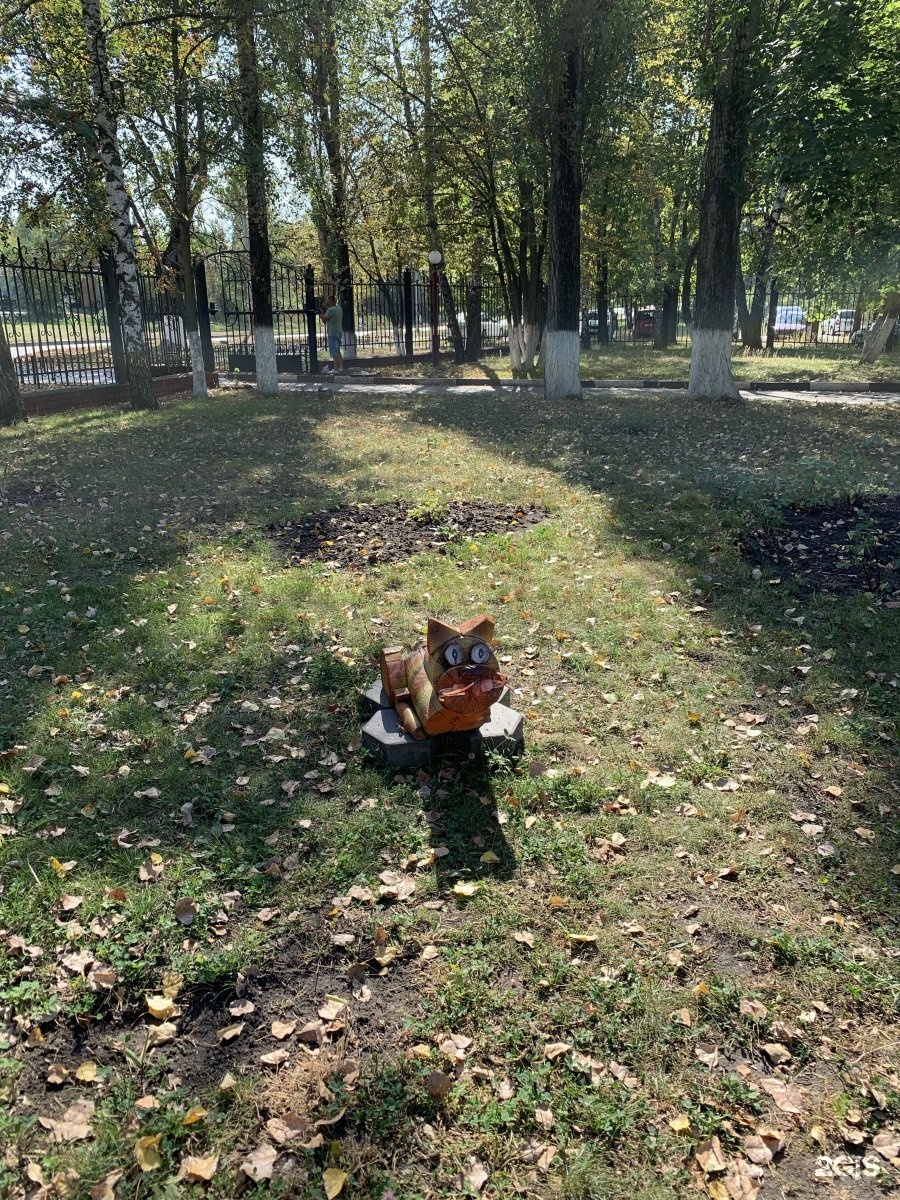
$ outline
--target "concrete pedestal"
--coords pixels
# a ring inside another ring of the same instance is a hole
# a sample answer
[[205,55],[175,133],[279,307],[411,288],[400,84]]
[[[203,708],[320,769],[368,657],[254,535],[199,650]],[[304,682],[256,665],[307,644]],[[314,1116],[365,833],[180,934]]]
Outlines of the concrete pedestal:
[[[363,745],[380,755],[389,766],[400,771],[426,766],[439,754],[460,754],[481,757],[488,752],[515,758],[524,752],[524,716],[501,702],[495,703],[491,708],[490,721],[476,730],[446,734],[418,740],[406,732],[395,710],[390,705],[381,681],[377,680],[363,694],[363,706],[372,714],[361,730]],[[504,699],[510,693],[505,688]]]

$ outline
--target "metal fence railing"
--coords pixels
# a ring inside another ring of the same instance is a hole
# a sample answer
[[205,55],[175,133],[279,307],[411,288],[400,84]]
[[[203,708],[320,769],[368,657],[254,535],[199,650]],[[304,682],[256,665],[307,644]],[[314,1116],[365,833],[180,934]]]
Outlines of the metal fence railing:
[[[121,338],[117,289],[112,261],[106,257],[96,264],[74,265],[54,261],[49,251],[41,258],[27,257],[20,246],[14,256],[0,255],[0,317],[4,323],[19,384],[25,390],[92,385],[107,385],[122,381]],[[146,338],[154,374],[167,374],[187,368],[187,355],[183,326],[176,298],[153,274],[141,273],[139,280]]]
[[[863,292],[834,289],[812,291],[799,285],[784,285],[777,279],[767,279],[759,289],[754,309],[754,280],[745,280],[744,305],[736,298],[733,319],[733,335],[736,342],[752,341],[751,326],[758,320],[758,335],[763,345],[775,349],[785,347],[831,347],[836,349],[855,350],[861,346],[864,334],[878,316],[877,303]],[[587,344],[636,345],[653,344],[662,321],[669,321],[668,344],[684,343],[688,338],[688,328],[680,300],[667,311],[655,296],[625,292],[605,297],[582,311],[582,337]]]
[[[345,309],[344,345],[361,362],[404,360],[451,352],[463,344],[468,358],[506,349],[509,339],[508,303],[501,281],[492,277],[445,282],[411,267],[390,278],[355,278],[338,287],[327,277],[316,276],[312,267],[279,260],[272,265],[273,323],[280,371],[311,373],[328,357],[324,325],[319,316],[326,295],[337,291]],[[55,262],[49,252],[40,259],[26,256],[20,246],[12,256],[0,256],[0,317],[5,325],[16,371],[23,390],[109,384],[125,381],[117,286],[111,258],[79,266]],[[855,352],[877,314],[877,304],[867,293],[835,289],[806,289],[769,278],[757,289],[752,278],[745,280],[744,299],[735,297],[734,341],[765,346]],[[207,370],[255,371],[254,326],[249,257],[244,250],[219,250],[194,264],[199,324]],[[656,297],[626,292],[598,297],[581,311],[583,344],[615,348],[687,343],[688,331],[681,300],[660,304]],[[155,375],[186,370],[188,357],[178,297],[167,282],[148,272],[139,275],[145,334]]]

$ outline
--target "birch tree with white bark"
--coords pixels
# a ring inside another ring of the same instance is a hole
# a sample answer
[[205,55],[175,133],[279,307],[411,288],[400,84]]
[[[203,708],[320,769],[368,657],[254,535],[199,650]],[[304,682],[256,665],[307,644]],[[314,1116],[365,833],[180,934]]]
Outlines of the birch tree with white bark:
[[150,360],[144,329],[131,211],[118,137],[116,96],[110,72],[106,33],[100,0],[81,0],[82,19],[93,105],[92,117],[95,136],[95,154],[103,175],[113,247],[124,349],[132,407],[136,409],[157,409],[159,405],[154,393]]

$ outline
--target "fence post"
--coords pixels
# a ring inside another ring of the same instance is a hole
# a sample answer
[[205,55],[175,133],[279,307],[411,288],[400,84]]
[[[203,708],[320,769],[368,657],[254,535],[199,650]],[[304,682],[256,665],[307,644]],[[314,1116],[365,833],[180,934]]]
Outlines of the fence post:
[[201,257],[197,257],[193,263],[198,329],[200,337],[205,371],[210,372],[215,370],[214,354],[211,334],[208,289],[205,266],[205,260]]
[[406,268],[403,273],[402,289],[405,349],[407,361],[412,362],[414,357],[413,308],[412,274],[410,269]]
[[102,251],[99,260],[103,294],[108,326],[114,379],[115,383],[128,383],[128,373],[121,325],[118,284],[113,256],[107,251]]
[[305,292],[305,310],[307,319],[308,359],[309,372],[312,376],[318,373],[317,354],[317,341],[315,283],[314,271],[312,265],[308,264],[304,272]]

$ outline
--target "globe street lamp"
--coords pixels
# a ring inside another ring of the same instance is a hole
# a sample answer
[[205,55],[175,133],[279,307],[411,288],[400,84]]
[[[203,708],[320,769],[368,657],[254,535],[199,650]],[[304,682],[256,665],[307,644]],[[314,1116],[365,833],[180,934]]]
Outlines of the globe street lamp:
[[428,253],[430,294],[430,312],[432,343],[432,362],[435,367],[439,364],[440,338],[438,324],[439,307],[438,302],[438,269],[443,260],[442,253],[437,249],[433,249]]

